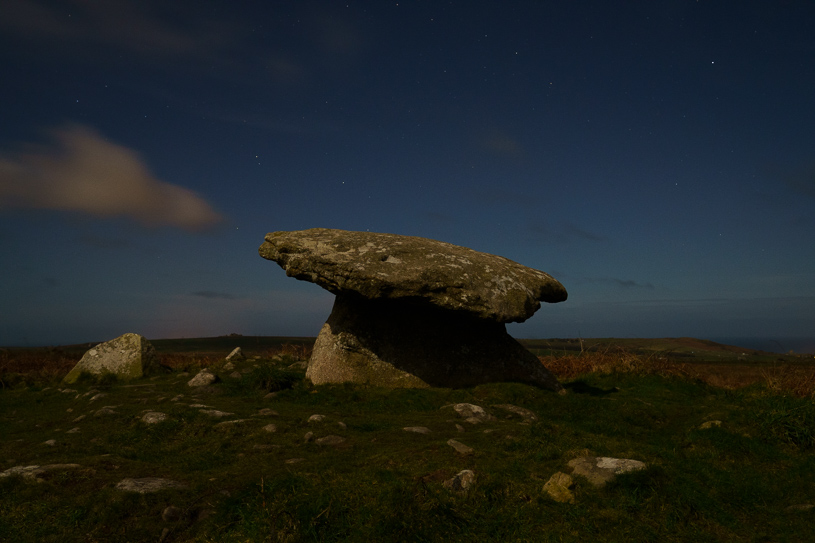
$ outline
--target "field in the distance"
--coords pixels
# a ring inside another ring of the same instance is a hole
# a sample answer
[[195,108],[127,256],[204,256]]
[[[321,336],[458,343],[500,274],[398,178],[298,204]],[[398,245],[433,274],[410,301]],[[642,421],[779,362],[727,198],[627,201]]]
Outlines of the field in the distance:
[[[0,350],[0,472],[17,474],[0,478],[0,541],[31,542],[458,541],[804,541],[810,536],[815,515],[815,368],[811,357],[754,352],[690,339],[630,340],[523,340],[562,381],[569,394],[559,395],[522,384],[498,383],[466,389],[390,390],[349,385],[314,387],[305,381],[301,361],[307,357],[314,338],[274,338],[227,336],[215,338],[152,341],[169,372],[128,383],[88,376],[68,389],[59,382],[92,344],[57,348]],[[573,458],[588,455],[635,459],[646,463],[646,470],[621,476],[599,489],[576,476],[575,503],[557,503],[544,490],[545,482]],[[126,479],[161,478],[181,484],[177,487],[143,495],[116,488]],[[465,402],[482,406],[496,418],[476,425],[463,421],[450,406]],[[446,489],[442,483],[466,468],[476,473],[475,485],[462,495]],[[221,382],[199,389],[186,384],[202,366],[215,370]],[[239,345],[249,358],[226,367],[223,357]],[[533,421],[498,408],[509,403],[537,414]],[[473,449],[463,455],[447,443],[451,438]],[[146,413],[163,413],[167,419],[150,425]],[[426,426],[428,434],[405,432],[404,427]],[[32,466],[51,466],[26,477],[22,472]]]

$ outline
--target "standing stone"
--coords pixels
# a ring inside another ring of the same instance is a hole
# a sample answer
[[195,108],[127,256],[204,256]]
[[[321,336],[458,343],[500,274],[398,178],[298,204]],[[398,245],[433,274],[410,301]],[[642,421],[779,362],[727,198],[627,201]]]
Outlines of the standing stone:
[[269,233],[259,251],[262,257],[277,262],[289,276],[316,283],[336,295],[333,310],[316,341],[306,375],[315,384],[352,382],[389,387],[468,387],[487,382],[518,381],[557,391],[563,388],[539,360],[506,332],[506,322],[523,322],[539,308],[541,301],[553,303],[567,299],[564,287],[547,273],[529,268],[504,258],[425,238],[374,233],[324,229],[298,231]]
[[86,372],[96,375],[111,373],[121,380],[130,380],[140,378],[152,369],[159,367],[159,362],[154,347],[143,336],[133,333],[128,333],[110,341],[102,343],[87,351],[80,361],[64,378],[63,382],[70,384],[76,382],[82,372]]

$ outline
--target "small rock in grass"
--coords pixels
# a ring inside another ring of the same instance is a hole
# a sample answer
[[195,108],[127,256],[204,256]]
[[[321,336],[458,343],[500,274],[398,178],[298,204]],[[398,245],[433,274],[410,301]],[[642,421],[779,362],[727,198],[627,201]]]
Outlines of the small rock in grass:
[[617,475],[633,471],[641,470],[646,468],[646,464],[640,461],[629,459],[622,459],[607,457],[598,457],[586,456],[573,459],[568,464],[573,470],[573,475],[579,475],[585,477],[592,485],[600,487],[610,481]]
[[127,478],[117,483],[116,488],[123,491],[134,492],[142,494],[155,492],[166,489],[178,489],[187,488],[186,484],[168,479],[149,477],[139,479]]
[[721,427],[722,423],[722,421],[718,420],[710,420],[712,421],[707,421],[700,425],[699,429],[710,429],[716,427]]
[[318,445],[337,445],[341,444],[345,442],[345,438],[337,435],[329,435],[324,437],[316,439],[315,442]]
[[143,423],[150,424],[154,424],[159,423],[166,420],[168,417],[165,413],[157,412],[148,412],[143,415],[141,419]]
[[234,413],[225,412],[213,409],[205,410],[207,409],[201,409],[200,412],[209,416],[216,418],[220,418],[234,415]]
[[309,417],[308,422],[322,422],[325,418],[325,416],[320,414],[314,414]]
[[451,439],[447,441],[447,444],[455,449],[459,454],[465,455],[470,455],[474,453],[474,451],[471,447],[467,446],[460,442],[456,440]]
[[403,430],[408,432],[422,434],[428,434],[432,432],[429,428],[421,426],[416,426],[414,427],[404,427]]
[[314,439],[314,435],[313,432],[307,432],[304,436],[304,442],[308,443],[312,441]]
[[475,473],[470,470],[463,470],[452,478],[443,482],[442,486],[450,491],[458,493],[465,493],[471,488],[475,481]]
[[277,431],[277,426],[274,424],[268,424],[262,428],[265,432],[273,433]]
[[199,387],[206,386],[212,384],[217,381],[217,376],[205,369],[199,372],[195,377],[188,381],[188,386],[193,387]]
[[572,490],[575,485],[571,476],[561,472],[557,472],[545,483],[543,490],[554,500],[561,503],[574,503],[575,499]]

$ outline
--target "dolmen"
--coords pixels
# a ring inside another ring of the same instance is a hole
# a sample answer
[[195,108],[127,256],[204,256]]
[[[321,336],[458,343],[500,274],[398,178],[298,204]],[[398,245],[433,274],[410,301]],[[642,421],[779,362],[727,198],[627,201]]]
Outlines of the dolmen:
[[331,314],[317,337],[306,375],[314,384],[352,382],[393,388],[438,387],[462,388],[490,382],[522,382],[562,393],[562,386],[537,358],[507,333],[505,323],[526,321],[544,303],[562,302],[568,297],[565,288],[551,276],[505,258],[430,239],[390,234],[316,228],[300,231],[268,233],[258,252],[263,258],[277,262],[290,277],[315,283],[336,295]]

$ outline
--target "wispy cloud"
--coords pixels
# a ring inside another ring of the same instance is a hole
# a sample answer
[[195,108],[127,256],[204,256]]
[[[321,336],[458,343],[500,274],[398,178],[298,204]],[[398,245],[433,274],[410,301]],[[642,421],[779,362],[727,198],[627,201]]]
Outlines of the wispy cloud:
[[192,296],[204,298],[209,299],[230,299],[228,300],[236,299],[236,297],[228,293],[208,290],[202,290],[191,293]]
[[624,289],[643,289],[654,290],[655,286],[649,282],[641,282],[630,279],[623,279],[611,277],[600,277],[598,278],[584,278],[577,281],[580,283],[595,283],[612,285]]
[[107,141],[90,128],[78,124],[51,131],[55,142],[45,146],[27,146],[29,151],[13,155],[0,154],[0,206],[71,211],[98,217],[126,217],[148,226],[171,226],[190,231],[201,230],[221,222],[224,218],[201,197],[191,190],[156,179],[138,154],[133,150]]
[[0,27],[9,33],[40,42],[46,41],[83,46],[93,46],[101,44],[136,53],[163,57],[196,54],[221,48],[229,33],[227,25],[206,19],[203,13],[197,20],[189,21],[183,26],[171,23],[173,3],[160,3],[132,0],[108,0],[101,2],[89,2],[77,0],[69,0],[59,3],[44,2],[35,0],[4,0],[3,16],[0,20]]

